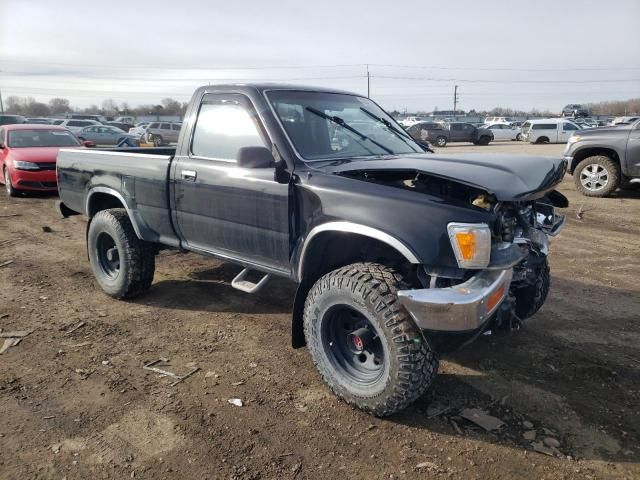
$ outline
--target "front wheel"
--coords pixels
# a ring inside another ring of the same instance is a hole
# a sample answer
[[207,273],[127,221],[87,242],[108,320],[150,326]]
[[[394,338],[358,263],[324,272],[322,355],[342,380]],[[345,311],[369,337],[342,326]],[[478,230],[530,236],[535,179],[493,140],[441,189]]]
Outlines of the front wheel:
[[18,195],[18,191],[13,187],[9,171],[9,170],[5,165],[4,172],[4,178],[5,188],[8,196],[12,197],[16,197]]
[[586,196],[593,197],[604,197],[610,195],[619,187],[621,179],[621,174],[619,165],[609,157],[602,155],[598,155],[584,159],[575,167],[573,176],[576,189]]
[[518,133],[516,136],[516,139],[514,140],[518,141],[522,141],[522,134]]
[[125,209],[109,209],[98,212],[91,220],[87,237],[87,245],[90,263],[95,277],[102,289],[109,295],[118,299],[131,298],[147,290],[152,283],[155,267],[155,251],[153,244],[140,240],[137,236]]
[[439,147],[445,147],[447,143],[447,138],[443,136],[438,136],[436,139],[435,144]]
[[304,331],[312,359],[325,381],[337,396],[360,409],[377,416],[387,416],[402,410],[421,396],[429,389],[437,373],[438,361],[431,347],[404,308],[398,302],[397,291],[402,282],[401,276],[390,268],[376,263],[357,263],[333,271],[320,278],[311,289],[305,302],[304,317]]

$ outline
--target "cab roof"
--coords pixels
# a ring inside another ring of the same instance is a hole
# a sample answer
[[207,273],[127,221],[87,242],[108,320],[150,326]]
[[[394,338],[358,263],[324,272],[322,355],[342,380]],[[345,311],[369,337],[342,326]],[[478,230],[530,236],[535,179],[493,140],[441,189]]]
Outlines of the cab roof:
[[200,87],[197,92],[204,91],[227,90],[246,91],[250,91],[262,93],[271,90],[281,90],[304,91],[323,93],[329,93],[346,94],[358,96],[365,96],[360,94],[342,90],[323,87],[319,87],[304,85],[300,85],[281,83],[271,83],[265,82],[263,83],[248,83],[226,84],[214,84]]

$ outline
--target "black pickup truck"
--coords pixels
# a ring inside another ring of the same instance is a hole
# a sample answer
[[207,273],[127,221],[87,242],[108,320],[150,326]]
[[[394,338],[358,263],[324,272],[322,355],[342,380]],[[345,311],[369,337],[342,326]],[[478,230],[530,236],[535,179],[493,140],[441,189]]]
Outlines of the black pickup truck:
[[368,98],[341,91],[279,85],[202,86],[193,96],[175,149],[60,150],[57,167],[60,196],[59,211],[65,216],[81,213],[89,217],[86,237],[89,260],[98,283],[107,294],[119,299],[139,295],[152,286],[157,251],[168,247],[217,257],[243,267],[231,285],[250,294],[262,288],[273,274],[298,282],[292,317],[292,346],[308,346],[314,363],[332,390],[348,402],[378,416],[394,414],[428,391],[438,367],[438,353],[468,341],[488,329],[517,328],[543,305],[549,289],[548,236],[558,234],[564,219],[553,208],[567,206],[567,200],[554,189],[566,171],[565,160],[542,157],[504,157],[468,154],[453,156],[426,154],[385,111]]

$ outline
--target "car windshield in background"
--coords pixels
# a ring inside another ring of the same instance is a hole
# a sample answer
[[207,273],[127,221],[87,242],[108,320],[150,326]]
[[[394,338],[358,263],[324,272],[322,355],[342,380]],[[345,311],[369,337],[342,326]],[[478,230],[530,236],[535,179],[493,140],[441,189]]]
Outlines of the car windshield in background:
[[53,147],[76,146],[80,144],[79,142],[70,132],[61,130],[51,130],[36,129],[32,130],[20,130],[10,131],[8,135],[8,146],[14,148],[41,147]]
[[362,157],[395,154],[418,153],[424,152],[396,122],[373,102],[367,98],[345,94],[283,90],[267,92],[268,98],[296,149],[305,160],[327,160],[348,157]]

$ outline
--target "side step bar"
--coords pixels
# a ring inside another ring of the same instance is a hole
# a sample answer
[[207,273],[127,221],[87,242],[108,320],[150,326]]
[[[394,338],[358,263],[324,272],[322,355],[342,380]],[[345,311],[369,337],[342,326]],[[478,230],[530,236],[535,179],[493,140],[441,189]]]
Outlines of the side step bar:
[[269,274],[265,274],[256,284],[246,279],[247,276],[252,270],[248,268],[245,268],[233,279],[231,284],[233,288],[237,289],[244,292],[251,294],[258,292],[267,282],[271,276]]

